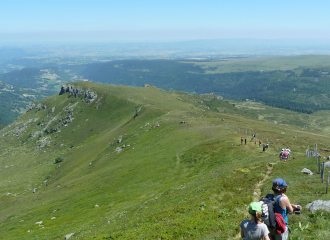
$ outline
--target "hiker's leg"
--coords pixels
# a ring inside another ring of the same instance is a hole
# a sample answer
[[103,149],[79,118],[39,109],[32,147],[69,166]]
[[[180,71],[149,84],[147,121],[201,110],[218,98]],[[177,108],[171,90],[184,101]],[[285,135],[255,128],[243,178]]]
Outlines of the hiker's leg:
[[287,227],[285,232],[282,234],[276,233],[275,235],[275,239],[278,240],[287,240],[288,238],[288,227]]

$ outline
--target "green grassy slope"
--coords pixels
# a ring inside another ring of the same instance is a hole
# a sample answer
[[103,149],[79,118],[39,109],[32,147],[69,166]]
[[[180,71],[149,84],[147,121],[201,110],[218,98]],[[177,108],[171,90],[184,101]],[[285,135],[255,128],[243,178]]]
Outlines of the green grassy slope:
[[[169,92],[152,87],[140,88],[97,84],[89,82],[73,83],[84,89],[89,88],[99,96],[90,104],[81,96],[68,98],[68,94],[56,95],[41,101],[48,109],[34,109],[23,115],[15,122],[0,131],[0,210],[1,236],[7,239],[59,239],[70,233],[75,233],[72,239],[233,239],[239,231],[239,222],[248,216],[246,207],[253,198],[257,183],[264,179],[269,163],[277,162],[270,177],[261,188],[263,194],[270,191],[270,180],[276,177],[284,177],[290,185],[288,194],[292,201],[303,205],[315,199],[326,199],[325,186],[320,184],[319,175],[307,176],[300,173],[301,168],[308,167],[315,172],[314,160],[307,160],[304,155],[307,145],[319,144],[319,148],[325,150],[330,148],[330,142],[322,132],[309,132],[299,127],[272,123],[255,119],[253,113],[210,95],[197,96],[181,92]],[[297,229],[292,236],[316,237],[321,235],[330,226],[324,219],[328,215],[324,213],[313,216],[306,211],[290,219],[293,228],[299,228],[299,222],[310,227]],[[278,150],[288,145],[294,153],[295,159],[290,162],[278,162]],[[257,133],[257,139],[270,144],[270,149],[265,152],[249,140],[252,133]],[[59,128],[57,127],[70,116],[73,120]],[[247,145],[240,145],[240,137],[248,138]],[[142,107],[138,117],[133,118],[138,107]],[[310,187],[306,189],[302,184],[307,181]],[[121,135],[122,143],[116,143]],[[118,147],[122,149],[119,153],[115,151]],[[54,164],[55,159],[62,162]]]

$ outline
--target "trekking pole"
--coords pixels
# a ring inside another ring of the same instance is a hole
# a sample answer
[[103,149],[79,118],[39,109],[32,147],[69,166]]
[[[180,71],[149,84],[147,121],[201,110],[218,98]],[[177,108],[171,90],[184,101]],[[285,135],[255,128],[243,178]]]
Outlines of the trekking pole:
[[329,176],[330,172],[328,170],[327,183],[326,194],[328,194],[329,182]]
[[320,174],[320,161],[319,159],[318,164],[319,169],[318,173]]

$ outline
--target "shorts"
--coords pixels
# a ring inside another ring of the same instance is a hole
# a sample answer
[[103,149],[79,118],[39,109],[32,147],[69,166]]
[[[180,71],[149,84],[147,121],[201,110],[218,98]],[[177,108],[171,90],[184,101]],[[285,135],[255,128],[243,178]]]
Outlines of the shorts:
[[285,232],[282,234],[276,233],[275,236],[275,240],[287,240],[288,238],[288,227],[287,225]]

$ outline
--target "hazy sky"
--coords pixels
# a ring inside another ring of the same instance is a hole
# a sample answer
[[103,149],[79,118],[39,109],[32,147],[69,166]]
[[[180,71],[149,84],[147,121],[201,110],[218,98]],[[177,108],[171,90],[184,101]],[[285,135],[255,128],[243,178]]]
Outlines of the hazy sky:
[[83,41],[100,40],[168,40],[206,39],[223,38],[322,38],[330,39],[330,1],[279,0],[275,1],[260,0],[198,0],[168,0],[164,1],[150,0],[110,0],[106,1],[98,0],[68,0],[64,1],[60,0],[17,0],[7,1],[1,0],[0,11],[0,41],[43,41],[60,40],[65,41],[79,40]]

